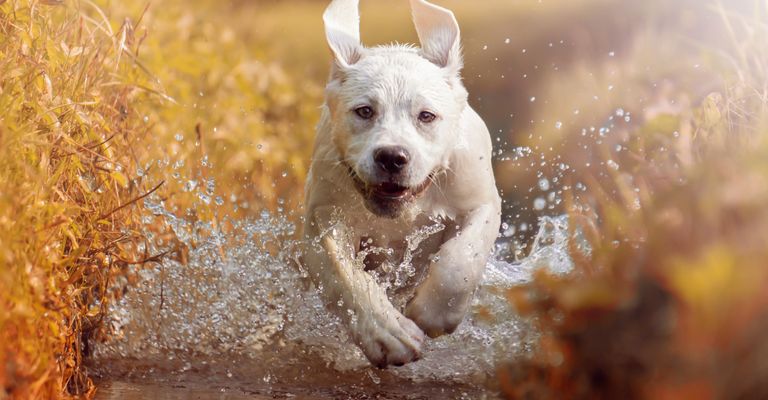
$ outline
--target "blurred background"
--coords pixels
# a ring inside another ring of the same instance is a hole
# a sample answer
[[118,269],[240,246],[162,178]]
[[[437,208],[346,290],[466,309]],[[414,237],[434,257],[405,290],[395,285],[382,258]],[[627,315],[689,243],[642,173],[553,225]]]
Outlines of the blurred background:
[[[520,256],[533,233],[539,216],[563,213],[562,190],[585,182],[567,182],[566,176],[590,169],[596,161],[595,135],[604,136],[610,131],[626,132],[662,115],[677,116],[688,112],[709,94],[723,89],[724,79],[733,75],[741,39],[749,29],[737,18],[727,23],[723,17],[750,16],[759,6],[754,0],[719,1],[521,0],[487,0],[475,2],[448,0],[439,3],[453,10],[461,24],[465,59],[464,79],[470,93],[470,103],[485,120],[495,139],[497,181],[505,199],[506,235],[515,239],[511,253]],[[239,205],[276,207],[279,198],[295,210],[300,203],[302,182],[309,160],[315,122],[330,61],[321,20],[326,1],[283,1],[185,2],[149,6],[134,35],[147,34],[142,56],[180,107],[158,116],[160,141],[179,131],[193,138],[196,124],[201,124],[205,146],[218,171],[230,171],[237,180],[245,184]],[[361,1],[362,37],[366,45],[417,41],[407,1]],[[144,5],[138,2],[133,9],[120,5],[120,16],[140,16]],[[618,133],[600,141],[617,143]],[[176,116],[192,106],[196,113]]]

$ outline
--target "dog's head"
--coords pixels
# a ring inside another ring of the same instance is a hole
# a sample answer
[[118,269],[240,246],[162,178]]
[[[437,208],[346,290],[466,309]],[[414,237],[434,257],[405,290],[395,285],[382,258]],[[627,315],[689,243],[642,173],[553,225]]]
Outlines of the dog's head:
[[461,82],[460,71],[462,64],[458,24],[452,12],[422,0],[411,0],[414,20],[422,48],[400,45],[366,48],[360,43],[358,0],[334,0],[324,14],[327,39],[335,59],[326,93],[326,102],[331,120],[333,140],[341,158],[370,211],[380,216],[393,218],[399,216],[405,206],[427,190],[435,174],[448,168],[449,157],[459,138],[459,119],[467,103],[467,93]]

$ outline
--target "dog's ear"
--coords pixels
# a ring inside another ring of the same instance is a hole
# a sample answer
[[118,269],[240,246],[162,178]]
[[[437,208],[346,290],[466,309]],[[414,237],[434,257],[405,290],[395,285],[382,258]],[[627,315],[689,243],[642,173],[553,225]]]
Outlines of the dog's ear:
[[359,11],[359,0],[333,0],[324,13],[323,18],[325,26],[326,35],[328,43],[333,53],[338,67],[345,68],[355,64],[360,58],[362,54],[362,46],[360,40],[359,26],[360,22]]
[[451,73],[458,74],[462,67],[462,59],[460,45],[460,31],[458,23],[453,13],[449,10],[435,5],[423,0],[410,0],[414,22],[422,48],[421,52],[423,56],[435,64],[446,69]]

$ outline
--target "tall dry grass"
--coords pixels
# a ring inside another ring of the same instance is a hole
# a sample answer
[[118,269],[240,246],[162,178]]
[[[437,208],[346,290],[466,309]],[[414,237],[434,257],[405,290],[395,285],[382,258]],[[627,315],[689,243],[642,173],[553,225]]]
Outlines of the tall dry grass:
[[298,207],[320,93],[317,85],[286,74],[280,65],[267,59],[262,47],[248,43],[249,19],[215,2],[201,2],[194,7],[176,2],[155,7],[139,1],[108,3],[12,0],[0,3],[0,292],[0,397],[25,398],[58,398],[95,392],[83,363],[109,303],[121,295],[125,283],[135,283],[137,269],[166,257],[183,257],[183,248],[171,254],[146,254],[148,232],[155,241],[173,241],[175,236],[160,223],[148,222],[142,203],[149,194],[164,199],[170,209],[195,213],[200,218],[213,219],[215,215],[243,215],[262,208]]
[[590,255],[575,247],[570,250],[577,266],[574,272],[561,278],[541,271],[532,284],[509,291],[510,300],[541,328],[540,352],[534,359],[517,361],[501,370],[503,391],[510,398],[574,399],[588,398],[675,399],[755,399],[765,397],[768,372],[763,362],[768,352],[768,342],[764,334],[768,321],[768,270],[764,261],[768,258],[768,214],[764,205],[768,200],[768,51],[762,39],[768,32],[768,10],[758,2],[752,15],[739,14],[713,3],[712,14],[720,20],[715,28],[731,41],[721,51],[706,47],[704,51],[718,51],[708,66],[718,72],[723,89],[698,101],[679,104],[618,133],[623,150],[616,155],[613,142],[594,145],[592,165],[571,178],[588,182],[586,193],[567,192],[575,230],[580,230],[592,247]]
[[24,398],[55,398],[93,392],[93,386],[82,366],[91,332],[96,328],[114,294],[110,292],[112,276],[122,273],[129,265],[143,262],[132,250],[142,236],[136,229],[135,201],[152,189],[132,179],[135,168],[133,144],[147,135],[147,127],[136,114],[133,99],[142,90],[127,78],[132,56],[121,41],[128,26],[115,30],[92,3],[56,5],[60,2],[10,1],[0,5],[0,244],[0,371],[1,397]]
[[[142,100],[144,116],[153,133],[141,145],[143,168],[151,180],[169,176],[165,193],[169,206],[179,210],[194,209],[203,218],[219,215],[242,216],[264,208],[294,210],[299,206],[322,96],[321,83],[287,71],[279,59],[272,56],[271,47],[285,45],[256,40],[253,19],[262,6],[256,3],[239,8],[234,5],[206,0],[189,4],[182,2],[170,2],[148,8],[135,28],[136,41],[141,41],[139,53],[142,62],[160,85],[158,89],[175,101],[170,102],[154,97]],[[106,11],[117,19],[139,15],[145,3],[135,1],[109,5]],[[195,182],[196,189],[189,190],[189,182]],[[221,207],[214,204],[220,196]]]

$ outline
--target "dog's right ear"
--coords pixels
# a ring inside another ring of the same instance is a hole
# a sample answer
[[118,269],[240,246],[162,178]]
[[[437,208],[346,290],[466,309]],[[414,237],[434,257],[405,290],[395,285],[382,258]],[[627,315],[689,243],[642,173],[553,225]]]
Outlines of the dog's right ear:
[[324,13],[323,17],[327,40],[336,62],[336,66],[342,69],[349,67],[359,61],[362,55],[363,49],[360,40],[360,36],[359,27],[360,23],[359,10],[359,0],[333,0]]
[[431,3],[425,0],[410,0],[414,22],[421,45],[421,52],[423,56],[438,66],[446,69],[451,75],[457,75],[462,67],[462,58],[460,46],[460,31],[458,23],[453,13],[449,10]]

